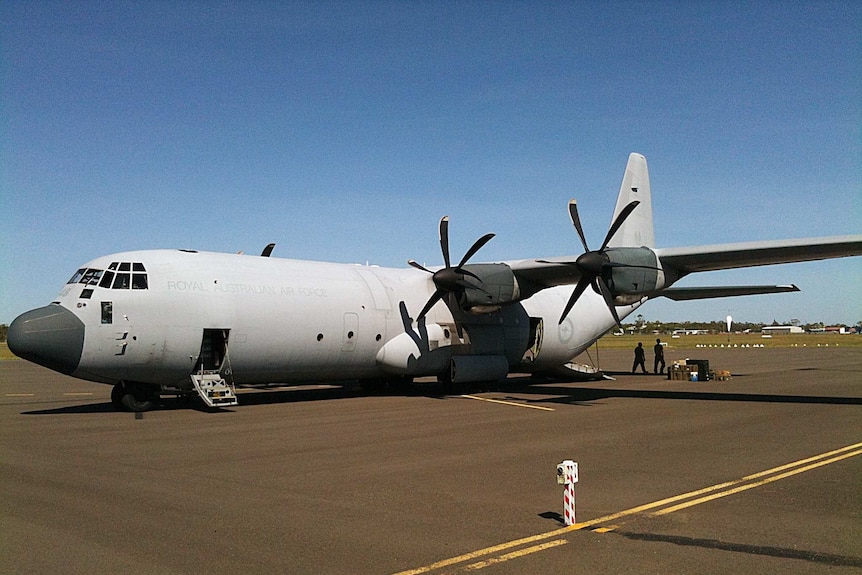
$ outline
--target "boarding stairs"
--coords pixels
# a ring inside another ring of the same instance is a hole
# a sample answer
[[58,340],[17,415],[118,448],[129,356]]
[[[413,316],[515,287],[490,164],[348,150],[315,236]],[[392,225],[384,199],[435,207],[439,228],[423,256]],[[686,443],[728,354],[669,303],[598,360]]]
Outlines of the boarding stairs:
[[222,374],[219,370],[203,370],[203,369],[191,374],[191,379],[196,390],[201,398],[208,407],[225,407],[238,405],[238,401],[235,387],[231,378]]

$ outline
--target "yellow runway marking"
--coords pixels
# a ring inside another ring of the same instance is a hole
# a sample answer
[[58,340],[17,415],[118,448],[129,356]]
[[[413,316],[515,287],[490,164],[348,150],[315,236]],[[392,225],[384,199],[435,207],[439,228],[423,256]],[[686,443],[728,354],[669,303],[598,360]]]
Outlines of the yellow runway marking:
[[[862,455],[862,442],[825,453],[776,467],[732,481],[726,482],[646,504],[606,516],[539,534],[503,543],[413,569],[399,572],[393,575],[419,575],[473,560],[483,556],[495,554],[513,548],[557,537],[571,532],[609,523],[621,518],[664,507],[669,504],[691,499],[682,503],[653,512],[649,515],[663,515],[715,499],[757,487],[852,457]],[[489,559],[460,568],[464,570],[481,568],[470,566],[481,564],[482,567],[499,562],[499,558],[526,554],[515,551],[498,557]],[[604,533],[616,529],[619,525],[614,524],[595,528],[594,532]],[[523,550],[531,553],[544,550],[543,543]],[[708,493],[713,494],[705,497],[698,497]]]
[[752,483],[747,484],[708,496],[700,498],[657,511],[653,515],[658,516],[668,514],[689,507],[722,497],[730,495],[767,484],[782,479],[854,456],[862,455],[862,450],[857,450],[824,460],[796,469]]
[[70,392],[62,394],[65,396],[92,396],[93,394],[94,393],[78,392]]
[[4,395],[7,397],[32,397],[36,395],[33,393],[8,393]]
[[519,550],[468,565],[463,569],[468,571],[481,569],[488,566],[496,564],[551,548],[566,544],[568,540],[562,539],[558,539],[553,541]]
[[470,395],[461,395],[460,397],[493,403],[501,404],[525,408],[548,411],[556,411],[552,408],[541,406],[532,405],[509,401],[486,398]]

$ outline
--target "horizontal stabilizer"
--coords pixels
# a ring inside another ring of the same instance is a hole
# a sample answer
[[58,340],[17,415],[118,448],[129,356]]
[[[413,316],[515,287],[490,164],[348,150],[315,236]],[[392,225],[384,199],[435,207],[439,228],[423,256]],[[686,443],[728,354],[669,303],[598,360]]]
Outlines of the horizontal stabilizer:
[[800,291],[797,285],[775,285],[741,286],[698,287],[684,288],[668,288],[660,292],[660,296],[663,296],[675,301],[693,300],[726,297],[795,292]]

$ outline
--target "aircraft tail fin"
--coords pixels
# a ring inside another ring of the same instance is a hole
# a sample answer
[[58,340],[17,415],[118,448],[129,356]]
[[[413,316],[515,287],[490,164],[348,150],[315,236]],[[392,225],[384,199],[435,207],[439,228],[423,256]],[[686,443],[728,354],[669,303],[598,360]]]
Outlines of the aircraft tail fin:
[[633,201],[639,201],[638,205],[625,221],[609,243],[607,247],[655,247],[655,241],[649,177],[646,159],[643,155],[636,153],[631,153],[629,157],[613,216],[611,220],[613,222],[621,211]]

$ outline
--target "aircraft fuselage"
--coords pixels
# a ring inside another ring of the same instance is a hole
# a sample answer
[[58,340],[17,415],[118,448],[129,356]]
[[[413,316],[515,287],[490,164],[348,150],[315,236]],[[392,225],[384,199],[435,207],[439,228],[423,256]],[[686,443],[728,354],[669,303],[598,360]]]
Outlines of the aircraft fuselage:
[[[416,314],[434,288],[422,271],[181,250],[156,250],[115,254],[91,260],[66,284],[52,305],[27,313],[13,323],[19,355],[80,378],[105,383],[131,381],[185,389],[205,350],[207,333],[216,333],[224,340],[234,381],[239,384],[341,380],[433,375],[448,371],[453,357],[474,372],[473,378],[495,379],[501,364],[508,371],[543,371],[565,364],[613,325],[614,320],[602,305],[590,305],[588,294],[579,312],[558,325],[557,320],[570,288],[551,288],[489,314],[454,313],[441,302],[418,325],[409,314]],[[58,358],[39,336],[38,326],[22,338],[23,323],[37,326],[40,313],[57,321],[61,312],[68,329],[55,330],[51,338],[69,338],[69,344],[57,344]],[[629,314],[633,305],[619,310]]]

